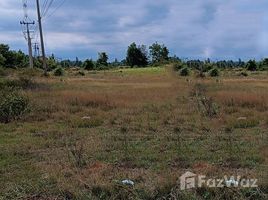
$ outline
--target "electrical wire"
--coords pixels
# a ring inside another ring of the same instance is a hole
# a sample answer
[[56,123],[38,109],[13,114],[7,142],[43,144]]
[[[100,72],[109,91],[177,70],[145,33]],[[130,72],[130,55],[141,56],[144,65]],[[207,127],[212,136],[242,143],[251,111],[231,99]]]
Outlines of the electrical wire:
[[58,9],[62,6],[63,6],[63,4],[67,1],[65,0],[64,0],[60,3],[62,4],[60,4],[45,18],[48,18],[55,14]]
[[43,3],[41,10],[41,18],[43,16],[47,6],[48,0],[45,0]]
[[50,0],[50,1],[45,9],[43,13],[42,18],[45,18],[54,1],[55,0]]

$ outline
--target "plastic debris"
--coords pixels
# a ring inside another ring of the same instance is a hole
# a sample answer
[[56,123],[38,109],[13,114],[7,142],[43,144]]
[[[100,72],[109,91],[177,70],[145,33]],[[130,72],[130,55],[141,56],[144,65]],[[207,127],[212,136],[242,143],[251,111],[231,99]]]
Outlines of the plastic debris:
[[134,182],[131,180],[125,179],[127,180],[124,180],[123,179],[122,184],[132,186],[134,186]]

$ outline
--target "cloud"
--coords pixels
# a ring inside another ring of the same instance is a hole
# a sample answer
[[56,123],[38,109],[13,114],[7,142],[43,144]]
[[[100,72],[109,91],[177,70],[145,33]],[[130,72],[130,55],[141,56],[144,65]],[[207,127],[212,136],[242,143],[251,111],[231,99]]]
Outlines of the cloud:
[[[127,46],[132,42],[149,45],[156,41],[164,43],[170,48],[172,53],[181,57],[198,58],[203,58],[210,57],[215,59],[220,58],[228,59],[249,58],[253,57],[258,58],[267,56],[268,52],[268,32],[267,23],[268,15],[265,8],[268,8],[268,2],[265,0],[254,1],[250,0],[191,0],[145,0],[112,0],[96,0],[86,1],[79,0],[75,1],[67,1],[52,17],[44,18],[44,28],[47,51],[63,57],[71,56],[74,51],[80,54],[73,56],[90,57],[95,57],[98,51],[107,51],[113,57],[124,58]],[[21,47],[23,39],[12,39],[21,36],[18,21],[23,18],[22,5],[15,0],[1,0],[0,5],[0,16],[1,20],[0,33],[1,42],[11,43],[14,48]],[[36,19],[35,3],[29,1],[28,13],[31,18]],[[50,9],[53,11],[61,1],[57,1],[57,5]]]

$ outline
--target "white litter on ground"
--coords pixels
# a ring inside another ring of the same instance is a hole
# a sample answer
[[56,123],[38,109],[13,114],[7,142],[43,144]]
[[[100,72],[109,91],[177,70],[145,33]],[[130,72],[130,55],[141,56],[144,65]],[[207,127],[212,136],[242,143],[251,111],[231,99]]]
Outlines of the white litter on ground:
[[134,182],[130,180],[126,179],[127,180],[123,180],[122,183],[122,184],[127,185],[134,186]]

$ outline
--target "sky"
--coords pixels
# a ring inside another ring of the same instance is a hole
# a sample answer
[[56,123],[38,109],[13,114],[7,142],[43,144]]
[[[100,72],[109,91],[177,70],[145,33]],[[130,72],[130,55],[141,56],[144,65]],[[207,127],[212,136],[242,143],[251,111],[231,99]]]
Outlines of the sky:
[[[107,52],[111,61],[116,58],[121,59],[125,58],[127,48],[131,42],[148,46],[155,42],[166,45],[170,50],[170,55],[176,55],[181,58],[188,59],[203,59],[210,58],[215,60],[224,59],[248,59],[252,58],[260,59],[268,56],[268,0],[74,0],[54,0],[52,5],[47,14],[43,18],[43,23],[46,53],[49,55],[53,53],[60,59],[73,59],[77,57],[81,59],[91,58],[96,59],[98,52]],[[21,26],[19,22],[25,17],[21,0],[0,0],[0,43],[9,44],[12,50],[22,50],[27,53],[27,43],[23,35]],[[27,14],[33,21],[37,19],[35,0],[28,0]],[[33,43],[39,40],[38,34],[34,34]],[[42,7],[45,0],[39,0]],[[63,1],[63,5],[59,7]]]

